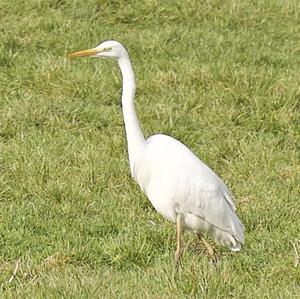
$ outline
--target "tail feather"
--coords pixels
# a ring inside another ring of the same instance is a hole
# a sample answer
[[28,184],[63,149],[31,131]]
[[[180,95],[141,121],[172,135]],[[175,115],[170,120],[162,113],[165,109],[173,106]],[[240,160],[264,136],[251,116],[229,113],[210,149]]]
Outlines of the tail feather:
[[239,242],[239,243],[244,244],[244,227],[237,215],[234,212],[234,215],[233,220],[231,224],[231,229],[233,233],[234,238]]
[[243,244],[244,240],[243,230],[241,231],[239,231],[239,238],[240,236],[239,240],[233,233],[219,229],[220,228],[215,228],[215,229],[213,232],[213,237],[215,241],[235,252],[240,251],[241,249],[241,245]]

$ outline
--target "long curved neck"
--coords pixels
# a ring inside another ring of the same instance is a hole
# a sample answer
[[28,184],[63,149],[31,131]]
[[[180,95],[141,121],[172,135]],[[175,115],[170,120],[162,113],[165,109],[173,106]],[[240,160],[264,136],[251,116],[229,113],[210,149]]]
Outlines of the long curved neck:
[[145,139],[142,132],[136,113],[134,103],[135,90],[136,88],[135,82],[135,78],[132,66],[128,56],[119,58],[118,62],[121,70],[123,80],[122,101],[122,108],[126,134],[128,146],[128,150],[130,166],[132,174],[134,175],[134,161],[139,155],[141,151],[145,145]]

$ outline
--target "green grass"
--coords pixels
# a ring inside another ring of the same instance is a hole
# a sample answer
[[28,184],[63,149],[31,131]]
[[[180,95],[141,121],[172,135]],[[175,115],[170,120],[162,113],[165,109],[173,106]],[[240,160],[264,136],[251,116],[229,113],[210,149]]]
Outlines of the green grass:
[[[144,1],[72,1],[2,0],[0,6],[0,296],[8,298],[296,298],[300,295],[300,265],[296,266],[297,256],[300,252],[300,162],[300,41],[300,1]],[[188,232],[184,236],[186,247],[180,271],[174,274],[175,227],[158,215],[130,177],[120,104],[121,83],[117,65],[113,62],[88,59],[69,61],[65,57],[70,52],[95,46],[104,39],[117,39],[128,47],[137,77],[137,112],[146,136],[160,132],[174,136],[185,143],[223,178],[235,195],[239,215],[246,227],[246,243],[241,252],[236,255],[216,245],[222,262],[214,268],[204,251]]]

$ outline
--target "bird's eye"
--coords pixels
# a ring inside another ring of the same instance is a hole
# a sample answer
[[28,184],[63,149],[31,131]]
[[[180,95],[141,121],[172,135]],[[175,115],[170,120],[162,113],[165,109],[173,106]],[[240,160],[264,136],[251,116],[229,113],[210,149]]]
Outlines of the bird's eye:
[[108,52],[112,51],[112,47],[107,47],[103,49],[103,51]]

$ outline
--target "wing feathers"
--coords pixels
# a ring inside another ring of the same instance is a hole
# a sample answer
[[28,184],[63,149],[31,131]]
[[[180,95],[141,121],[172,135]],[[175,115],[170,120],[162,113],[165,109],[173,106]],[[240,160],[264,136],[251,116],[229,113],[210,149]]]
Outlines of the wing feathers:
[[224,188],[221,184],[220,186],[206,183],[204,184],[200,181],[195,182],[195,179],[191,179],[188,184],[192,187],[190,188],[184,188],[189,190],[188,194],[180,198],[184,199],[179,203],[178,201],[177,205],[184,214],[186,212],[201,218],[218,228],[224,231],[231,233],[239,242],[244,243],[244,228],[239,219],[235,213],[235,207],[231,198]]

